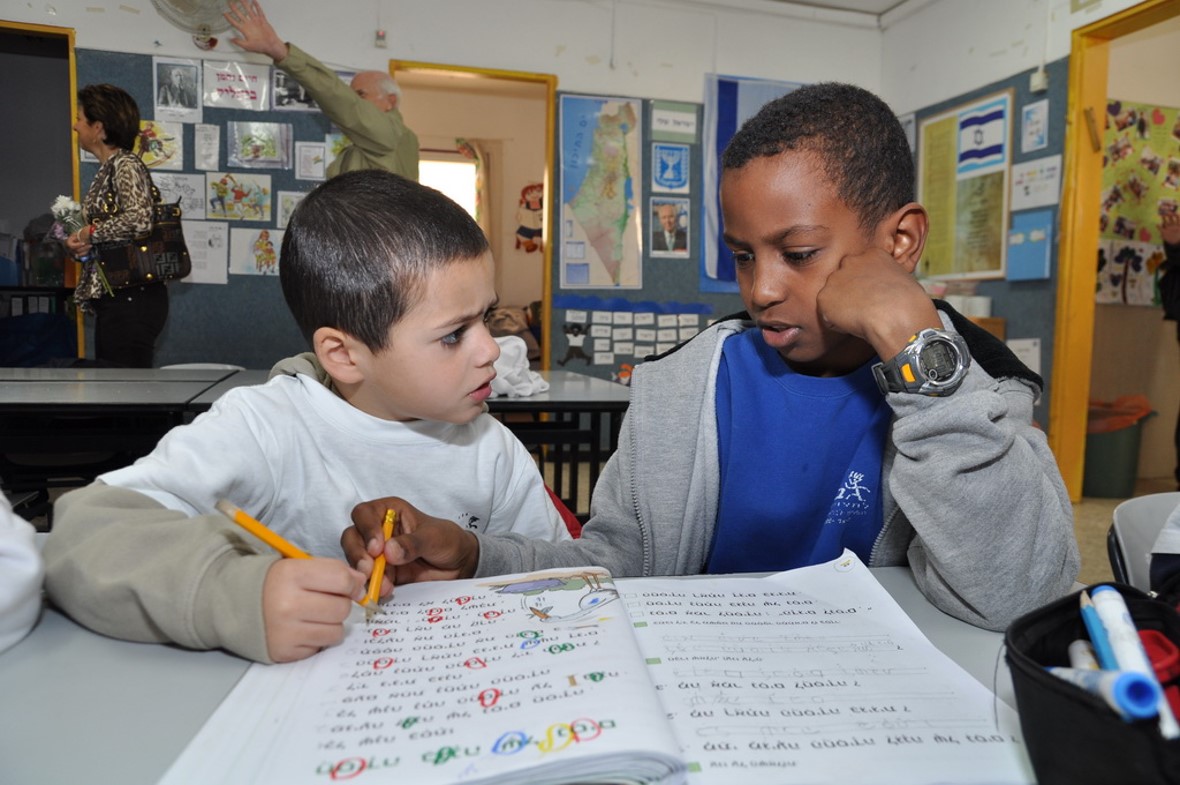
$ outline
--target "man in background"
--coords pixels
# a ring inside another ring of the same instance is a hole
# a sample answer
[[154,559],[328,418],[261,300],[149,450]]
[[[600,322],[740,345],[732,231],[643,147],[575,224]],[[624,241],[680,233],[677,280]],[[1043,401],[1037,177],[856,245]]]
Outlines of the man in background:
[[416,181],[418,177],[419,146],[416,134],[406,126],[399,110],[400,88],[389,74],[378,71],[360,71],[346,87],[335,72],[296,46],[283,41],[268,21],[257,0],[233,0],[225,17],[240,36],[229,41],[246,51],[263,54],[271,58],[275,65],[300,83],[328,118],[342,130],[349,143],[328,167],[327,174],[329,178],[343,172],[365,169],[383,169]]

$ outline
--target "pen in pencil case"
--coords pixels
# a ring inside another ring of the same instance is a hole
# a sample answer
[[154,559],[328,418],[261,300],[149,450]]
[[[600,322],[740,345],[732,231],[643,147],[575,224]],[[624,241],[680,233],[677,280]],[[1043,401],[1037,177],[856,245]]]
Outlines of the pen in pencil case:
[[1048,673],[1083,688],[1100,697],[1127,721],[1139,720],[1157,716],[1161,695],[1159,685],[1152,679],[1142,674],[1128,671],[1115,671],[1057,667],[1048,667]]
[[275,549],[286,558],[294,558],[305,559],[312,558],[309,554],[297,547],[233,504],[223,499],[218,501],[214,507],[232,521]]
[[1160,690],[1160,697],[1157,702],[1160,734],[1166,739],[1180,738],[1180,726],[1165,699],[1150,662],[1122,595],[1114,587],[1103,585],[1094,588],[1091,592],[1093,607],[1107,635],[1118,669],[1138,672],[1150,678]]

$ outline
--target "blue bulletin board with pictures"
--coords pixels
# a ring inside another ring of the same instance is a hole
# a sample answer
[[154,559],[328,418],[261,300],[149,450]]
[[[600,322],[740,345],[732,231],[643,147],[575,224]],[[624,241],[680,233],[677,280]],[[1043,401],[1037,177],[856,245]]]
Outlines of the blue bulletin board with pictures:
[[[163,57],[77,48],[77,84],[110,83],[125,89],[137,101],[142,119],[139,150],[165,200],[181,199],[186,239],[195,264],[192,278],[170,284],[170,314],[156,353],[156,364],[213,361],[265,369],[281,358],[306,350],[306,344],[285,304],[277,278],[278,253],[287,219],[299,199],[322,180],[327,139],[335,129],[331,122],[269,65]],[[84,155],[79,170],[83,194],[97,173],[97,162]],[[208,96],[221,84],[223,97],[239,91],[238,100],[221,100],[212,106]]]

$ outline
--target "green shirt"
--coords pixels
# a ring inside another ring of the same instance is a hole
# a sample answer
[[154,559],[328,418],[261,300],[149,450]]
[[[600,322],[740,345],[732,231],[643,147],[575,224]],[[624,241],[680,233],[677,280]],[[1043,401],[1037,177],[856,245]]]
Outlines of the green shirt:
[[343,131],[349,142],[328,168],[326,176],[331,177],[343,172],[365,169],[383,169],[416,181],[418,176],[419,145],[417,135],[407,127],[397,108],[384,112],[355,94],[333,70],[292,44],[288,44],[288,56],[275,65],[296,79],[316,102],[324,114]]

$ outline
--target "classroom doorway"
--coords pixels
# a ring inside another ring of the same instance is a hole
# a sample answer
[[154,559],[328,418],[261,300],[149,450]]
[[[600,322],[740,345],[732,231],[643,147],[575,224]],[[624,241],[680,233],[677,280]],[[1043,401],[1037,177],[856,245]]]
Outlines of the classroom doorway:
[[1081,500],[1088,405],[1090,394],[1094,347],[1096,266],[1102,182],[1102,133],[1106,107],[1111,42],[1180,16],[1180,3],[1175,0],[1147,0],[1131,8],[1073,32],[1071,44],[1064,173],[1061,206],[1058,285],[1048,438],[1073,502]]

